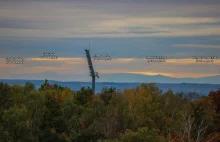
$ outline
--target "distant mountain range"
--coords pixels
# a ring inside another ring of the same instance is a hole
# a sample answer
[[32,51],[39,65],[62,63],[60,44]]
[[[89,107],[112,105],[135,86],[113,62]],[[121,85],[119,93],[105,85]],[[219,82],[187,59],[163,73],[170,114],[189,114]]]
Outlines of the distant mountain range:
[[[97,82],[145,82],[164,83],[188,83],[207,84],[220,84],[220,75],[215,76],[211,76],[198,78],[173,78],[161,75],[157,75],[153,76],[136,74],[122,73],[118,74],[99,74],[100,78],[97,79]],[[50,71],[48,72],[44,72],[36,74],[16,74],[8,76],[0,76],[1,79],[16,79],[41,80],[47,79],[49,80],[68,81],[82,81],[87,82],[91,81],[91,76],[90,78],[89,73],[87,74],[59,74],[55,72]]]
[[127,82],[146,82],[163,83],[189,83],[208,84],[220,84],[220,75],[214,76],[205,77],[199,78],[173,78],[161,75],[150,76],[148,75],[130,74],[106,74],[102,77],[100,74],[101,78],[100,79],[101,81],[105,81],[107,80],[111,82],[122,82],[120,81]]
[[[216,90],[220,89],[220,84],[203,84],[183,83],[156,83],[157,87],[158,87],[164,92],[165,92],[169,89],[171,89],[174,93],[181,92],[185,93],[194,92],[198,93],[200,95],[204,95],[204,96],[208,95],[211,90]],[[97,82],[96,85],[96,93],[100,92],[103,88],[110,87],[116,88],[118,90],[123,90],[127,88],[134,88],[141,85],[141,83],[124,83],[106,82]],[[89,87],[91,88],[92,83],[90,82],[79,82],[73,81],[65,82],[59,81],[49,80],[49,83],[52,84],[57,84],[66,87],[68,87],[73,90],[76,91],[80,90],[81,87]],[[43,84],[44,80],[36,80],[12,79],[0,79],[0,82],[8,83],[9,85],[18,84],[23,86],[26,82],[30,82],[34,84],[36,88],[38,88]]]

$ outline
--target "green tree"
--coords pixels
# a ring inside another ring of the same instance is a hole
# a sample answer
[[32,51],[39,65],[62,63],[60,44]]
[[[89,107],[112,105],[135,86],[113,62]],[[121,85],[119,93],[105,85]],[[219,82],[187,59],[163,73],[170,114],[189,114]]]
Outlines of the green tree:
[[108,105],[110,100],[111,100],[112,96],[116,93],[116,89],[111,87],[112,88],[103,88],[100,94],[100,99],[105,103],[103,104]]
[[18,106],[12,107],[9,109],[4,111],[3,118],[4,123],[3,125],[5,129],[6,127],[5,135],[9,135],[11,140],[11,141],[26,142],[35,141],[35,138],[33,134],[32,134],[28,125],[28,112],[27,108],[23,105],[19,107]]
[[83,87],[78,91],[76,92],[76,96],[75,97],[79,104],[84,105],[85,105],[90,101],[93,99],[93,92],[91,88],[87,88]]
[[121,136],[121,140],[124,142],[160,142],[160,136],[158,135],[156,130],[154,129],[149,129],[146,127],[142,127],[144,128],[140,128],[135,132],[130,130],[126,130],[125,134]]

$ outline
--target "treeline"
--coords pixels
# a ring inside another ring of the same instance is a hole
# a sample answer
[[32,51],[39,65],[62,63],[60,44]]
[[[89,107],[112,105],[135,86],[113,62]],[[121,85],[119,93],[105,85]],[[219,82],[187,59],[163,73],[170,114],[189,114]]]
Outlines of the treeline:
[[164,93],[154,84],[150,83],[146,83],[134,89],[127,89],[123,91],[118,91],[113,88],[104,88],[100,94],[94,95],[91,89],[82,87],[79,91],[75,92],[66,87],[63,87],[56,84],[49,84],[46,79],[39,89],[35,89],[34,84],[27,83],[23,86],[16,85],[10,86],[4,83],[0,83],[0,141],[3,142],[85,142],[89,141],[124,142],[177,142],[181,141],[192,142],[199,142],[204,140],[213,134],[220,131],[220,89],[217,91],[212,91],[206,96],[199,96],[193,92],[186,95],[182,93],[174,93],[170,90]]

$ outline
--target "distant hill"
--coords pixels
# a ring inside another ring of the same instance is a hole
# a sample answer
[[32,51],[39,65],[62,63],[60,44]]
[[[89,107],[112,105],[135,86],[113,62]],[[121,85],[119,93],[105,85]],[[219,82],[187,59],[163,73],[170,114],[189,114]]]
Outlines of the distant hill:
[[[220,75],[215,76],[211,76],[199,78],[173,78],[161,75],[150,76],[148,75],[131,74],[127,73],[122,73],[120,74],[100,74],[100,78],[96,80],[98,81],[96,82],[146,82],[165,83],[191,83],[206,84],[204,83],[211,84],[220,84]],[[22,74],[16,75],[18,74],[7,76],[0,76],[1,79],[17,79],[42,80],[46,79],[50,80],[69,81],[84,81],[86,82],[91,81],[91,76],[90,78],[89,73],[87,74],[59,74],[55,72],[50,71],[48,72],[44,72],[37,74]]]
[[101,78],[100,79],[101,81],[105,81],[107,80],[110,82],[147,82],[164,83],[191,83],[206,84],[204,83],[213,84],[220,84],[220,75],[214,76],[205,77],[199,78],[173,78],[161,75],[150,76],[148,75],[130,74],[103,74],[105,75],[100,75]]
[[[203,84],[183,83],[156,83],[157,86],[164,92],[165,92],[169,89],[171,89],[174,93],[179,92],[187,93],[192,92],[196,92],[200,95],[208,95],[208,94],[211,90],[215,90],[220,89],[220,84]],[[96,93],[100,92],[103,88],[107,87],[113,87],[120,90],[124,90],[126,88],[134,88],[142,84],[140,83],[125,83],[105,82],[97,82],[96,85]],[[78,82],[74,81],[70,82],[66,82],[50,80],[49,81],[50,84],[55,84],[55,83],[62,86],[71,88],[72,90],[76,91],[80,90],[81,87],[90,87],[91,89],[91,82]],[[18,84],[23,86],[26,82],[30,82],[34,84],[36,88],[39,88],[40,86],[44,81],[45,80],[21,80],[23,79],[18,80],[0,79],[0,82],[8,83],[9,85]]]

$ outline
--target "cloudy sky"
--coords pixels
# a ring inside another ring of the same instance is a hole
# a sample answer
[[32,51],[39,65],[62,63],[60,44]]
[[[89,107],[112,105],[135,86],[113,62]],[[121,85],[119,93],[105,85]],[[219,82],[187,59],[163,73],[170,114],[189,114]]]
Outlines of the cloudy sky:
[[[115,0],[14,0],[0,0],[0,78],[11,78],[15,75],[24,74],[41,74],[50,71],[60,74],[86,75],[90,78],[86,59],[85,58],[84,49],[89,47],[89,40],[91,44],[91,54],[109,54],[113,57],[111,61],[94,61],[94,67],[100,74],[125,73],[131,73],[149,75],[155,75],[159,74],[171,77],[179,78],[186,77],[195,78],[209,76],[220,75],[220,59],[214,60],[214,63],[196,63],[192,56],[213,56],[220,57],[220,0]],[[166,63],[148,63],[145,56],[167,56],[168,59]],[[6,64],[6,57],[17,58],[25,58],[24,64],[20,65]],[[59,58],[55,60],[43,60],[38,58],[45,52],[50,52],[55,53]],[[53,80],[61,80],[55,76]],[[69,80],[69,78],[62,78],[62,80]]]

